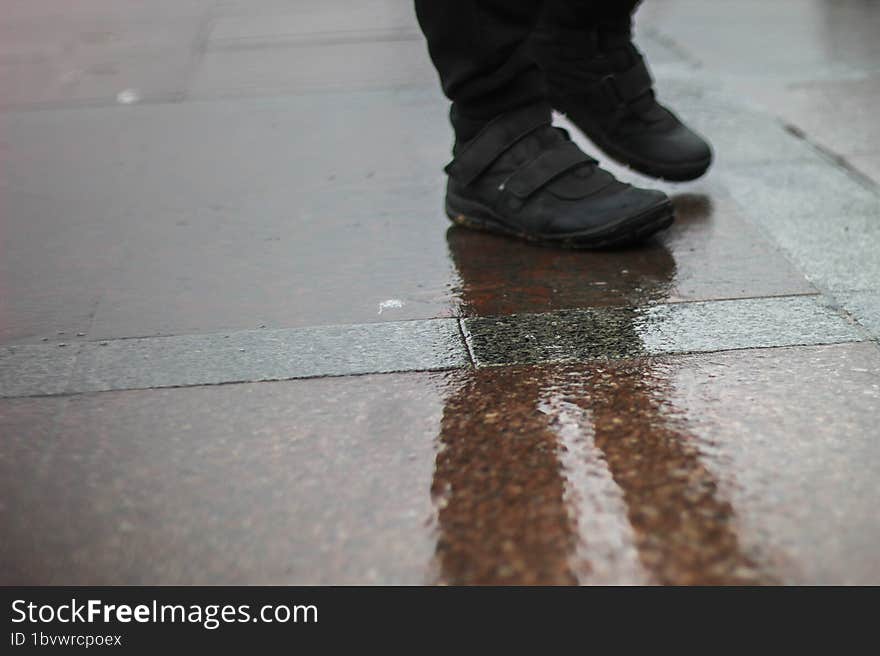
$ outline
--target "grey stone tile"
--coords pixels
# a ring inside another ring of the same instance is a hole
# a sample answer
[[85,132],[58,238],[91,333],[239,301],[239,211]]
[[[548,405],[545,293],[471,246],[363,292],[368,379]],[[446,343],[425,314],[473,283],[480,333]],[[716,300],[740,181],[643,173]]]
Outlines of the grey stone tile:
[[[455,319],[432,320],[280,330],[245,331],[221,334],[131,339],[83,343],[72,376],[73,358],[54,345],[7,347],[4,396],[17,396],[170,387],[467,367],[469,360]],[[499,317],[473,317],[465,320],[468,342],[477,363],[483,365],[578,361],[601,358],[859,341],[862,335],[834,311],[823,306],[815,296],[658,305],[637,309],[612,307]]]
[[755,79],[810,79],[863,71],[877,71],[880,67],[880,49],[876,37],[880,24],[880,19],[872,4],[858,1],[826,2],[819,0],[781,0],[773,2],[758,0],[739,0],[735,2],[709,3],[698,0],[673,0],[644,4],[636,16],[639,23],[661,33],[710,70],[729,79],[735,77]]
[[766,91],[755,95],[775,113],[806,134],[808,138],[835,153],[846,155],[869,153],[876,150],[880,140],[880,123],[877,119],[876,107],[880,104],[880,73],[862,78],[838,80],[821,80],[789,85],[782,89]]
[[275,44],[293,41],[373,40],[409,38],[422,39],[412,3],[398,0],[365,0],[354,5],[344,2],[320,0],[300,0],[293,12],[290,3],[263,3],[259,12],[254,12],[252,3],[220,3],[207,42],[208,49]]
[[53,104],[114,104],[121,102],[177,98],[186,90],[193,61],[194,46],[199,37],[207,9],[206,4],[183,4],[183,8],[164,15],[130,5],[127,10],[94,13],[85,8],[72,8],[56,16],[7,13],[0,19],[0,78],[4,92],[0,108]]
[[370,41],[350,43],[290,45],[239,50],[215,50],[207,52],[193,78],[190,94],[192,98],[281,94],[311,91],[346,91],[370,89],[389,89],[418,87],[433,89],[438,85],[437,75],[429,59],[425,43],[421,40],[402,40],[398,41]]
[[770,161],[790,161],[819,160],[819,156],[809,144],[789,133],[779,122],[769,115],[747,110],[739,110],[728,104],[727,109],[692,111],[687,114],[688,123],[708,138],[713,147],[716,162],[725,163],[753,163],[757,164]]
[[856,219],[876,212],[880,204],[877,194],[861,185],[842,169],[827,161],[785,162],[771,163],[763,167],[733,166],[724,168],[720,173],[721,182],[730,189],[731,195],[744,209],[754,209],[753,213],[765,217],[768,225],[774,224],[787,225],[803,221],[816,222],[820,216],[832,216],[837,219],[833,224],[842,224],[841,229],[847,226],[846,221],[852,217]]
[[654,75],[672,75],[676,72],[682,72],[689,71],[692,76],[698,68],[693,59],[686,54],[673,42],[657,32],[644,22],[636,22],[635,43],[646,57],[649,62],[650,69]]
[[876,338],[880,338],[880,291],[859,291],[859,292],[838,293],[837,297],[845,309],[852,314],[865,329]]
[[[672,197],[676,210],[676,223],[658,238],[675,259],[674,283],[668,301],[683,301],[793,295],[815,293],[815,289],[775,245],[745,219],[735,203],[724,195],[717,193],[707,195],[674,192]],[[644,290],[648,285],[648,279],[638,281]]]
[[876,541],[880,535],[880,516],[876,511],[878,493],[875,481],[879,458],[876,423],[880,401],[880,351],[871,343],[807,348],[775,349],[696,356],[669,376],[667,416],[679,417],[688,435],[699,435],[701,461],[715,477],[717,494],[730,501],[739,546],[781,582],[796,584],[864,585],[880,582],[880,564],[876,557]]
[[602,358],[617,358],[651,354],[721,351],[739,349],[861,341],[860,333],[833,310],[823,306],[816,297],[793,297],[659,305],[641,309],[615,308],[563,311],[537,315],[465,319],[468,341],[477,365],[505,365],[521,363],[565,362]]
[[443,369],[466,366],[468,358],[456,319],[445,320],[394,322],[361,326],[334,326],[288,330],[244,331],[238,333],[117,340],[104,345],[91,343],[82,350],[69,390],[79,392],[123,389],[184,386],[403,371]]
[[880,187],[880,153],[869,155],[862,155],[846,156],[847,161],[859,171],[870,178]]
[[703,352],[753,348],[824,344],[860,341],[860,334],[835,311],[823,305],[820,298],[805,296],[789,298],[747,299],[709,303],[693,303],[650,307],[640,312],[635,322],[635,329],[646,352],[658,354],[664,353]]
[[871,288],[880,277],[880,259],[876,256],[880,245],[880,196],[863,186],[842,169],[829,163],[813,164],[774,163],[759,167],[742,166],[725,169],[721,174],[723,181],[746,215],[763,228],[787,253],[808,279],[822,287],[834,290],[854,290]]
[[644,352],[634,328],[635,311],[624,308],[606,308],[593,310],[572,310],[533,315],[513,315],[505,317],[473,317],[465,320],[466,335],[476,363],[483,366],[578,361],[604,357],[615,358],[636,356]]
[[16,397],[36,395],[53,395],[63,393],[67,388],[80,347],[80,344],[73,343],[63,347],[58,345],[32,345],[0,346],[0,397]]

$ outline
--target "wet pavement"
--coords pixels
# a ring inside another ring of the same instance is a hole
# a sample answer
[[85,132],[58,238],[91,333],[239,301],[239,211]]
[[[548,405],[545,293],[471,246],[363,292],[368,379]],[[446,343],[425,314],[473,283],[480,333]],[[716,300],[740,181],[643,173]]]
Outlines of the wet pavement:
[[44,0],[0,0],[0,390],[0,584],[275,583],[679,584],[880,583],[879,445],[876,421],[880,408],[880,142],[873,110],[880,98],[880,7],[867,2],[646,0],[637,27],[663,98],[713,141],[718,161],[706,179],[685,185],[656,184],[613,164],[622,179],[667,189],[678,211],[675,227],[638,249],[588,253],[542,248],[449,226],[442,212],[443,174],[451,143],[445,108],[408,0],[282,2],[274,0],[86,0],[73,7]]

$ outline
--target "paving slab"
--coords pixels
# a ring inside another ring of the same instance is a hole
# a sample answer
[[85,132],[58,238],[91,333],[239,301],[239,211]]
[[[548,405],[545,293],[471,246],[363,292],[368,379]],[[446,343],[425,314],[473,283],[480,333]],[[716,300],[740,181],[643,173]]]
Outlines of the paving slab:
[[875,110],[880,100],[880,74],[854,79],[809,81],[790,85],[776,90],[770,89],[756,97],[785,121],[804,133],[806,137],[834,153],[846,155],[876,152],[880,137],[880,127]]
[[[217,0],[152,0],[148,3],[141,0],[78,0],[74,3],[60,3],[55,0],[4,0],[4,12],[0,20],[0,24],[13,25],[22,22],[32,22],[37,21],[41,24],[48,24],[58,22],[101,21],[108,20],[121,21],[154,20],[164,17],[172,21],[200,16],[217,4]],[[252,10],[255,3],[250,3]]]
[[[878,454],[873,429],[880,400],[880,350],[870,343],[557,366],[491,368],[451,374],[404,374],[169,390],[118,392],[64,398],[0,400],[2,484],[4,540],[0,545],[3,583],[55,584],[260,583],[877,583],[880,579],[875,546],[880,535],[875,478]],[[51,426],[44,421],[65,402],[63,415]]]
[[699,352],[865,341],[868,335],[816,295],[788,297],[655,305],[638,308],[612,307],[464,319],[440,319],[278,330],[268,330],[79,342],[69,385],[63,386],[72,365],[59,344],[8,346],[2,375],[8,389],[0,388],[3,396],[15,396],[190,386],[330,376],[468,368],[471,364],[491,366],[631,357],[636,355]]
[[697,0],[672,0],[662,2],[644,3],[636,16],[640,24],[660,32],[706,68],[731,80],[738,78],[751,83],[769,80],[811,79],[880,70],[880,46],[875,39],[880,25],[880,16],[872,4],[854,0],[827,2],[820,0],[784,0],[769,2],[758,0],[740,0],[736,2],[708,3]]
[[0,397],[19,397],[35,395],[50,395],[63,394],[67,388],[82,344],[61,342],[51,346],[26,345],[10,346],[0,346]]
[[[436,112],[435,130],[441,153],[449,147],[444,108],[430,99],[439,92],[399,100],[384,94],[352,95],[318,131],[301,129],[326,107],[326,100],[312,98],[251,104],[159,105],[79,110],[8,113],[0,116],[5,143],[1,181],[6,221],[0,266],[8,288],[0,333],[6,341],[51,338],[59,330],[88,333],[99,297],[108,297],[96,320],[95,336],[104,337],[252,328],[272,323],[279,327],[379,318],[379,304],[409,290],[408,308],[391,320],[435,316],[436,310],[410,312],[445,292],[450,277],[444,234],[446,219],[437,215],[441,200],[441,161],[412,139],[426,113]],[[378,163],[376,155],[391,136],[395,120],[408,116],[408,149],[397,149]],[[350,313],[332,294],[352,297],[356,310]],[[347,159],[336,156],[346,143],[357,145]],[[250,148],[262,155],[243,161],[239,155]],[[206,306],[227,316],[207,320]],[[360,119],[373,123],[375,131],[362,131]],[[407,183],[433,180],[430,190]],[[309,269],[325,259],[326,273]],[[361,300],[348,291],[360,286]],[[433,191],[435,202],[426,202],[424,195]],[[437,231],[424,229],[432,219]]]
[[[880,201],[874,116],[880,71],[880,10],[860,0],[651,1],[638,11],[637,39],[650,58],[661,98],[713,141],[717,161],[708,177],[688,185],[657,183],[611,163],[622,179],[669,191],[679,214],[676,225],[638,249],[589,253],[554,250],[447,226],[441,205],[451,138],[443,99],[409,0],[301,0],[293,10],[289,0],[5,0],[0,27],[0,427],[0,583],[7,584],[761,584],[878,584],[877,439],[880,373]],[[859,176],[810,144],[840,154]]]
[[416,20],[413,3],[405,0],[365,0],[354,5],[345,2],[321,0],[304,0],[296,3],[295,12],[288,2],[262,2],[258,13],[254,11],[252,2],[219,2],[206,44],[208,49],[241,47],[245,45],[272,44],[294,41],[319,41],[397,39],[402,38],[423,39]]
[[4,3],[4,14],[0,19],[0,85],[5,89],[0,108],[81,104],[109,104],[170,99],[181,96],[187,90],[196,48],[210,6],[207,2],[185,3],[173,8],[167,3],[132,3],[86,2],[54,14],[45,3],[36,3],[35,9]]
[[78,397],[70,400],[58,429],[34,421],[57,405],[58,399],[36,405],[16,401],[0,401],[2,490],[2,527],[0,580],[5,584],[119,583],[142,584],[386,584],[428,582],[434,543],[430,526],[434,513],[430,492],[436,435],[441,413],[443,380],[425,376],[390,376],[262,386],[234,386]]
[[469,363],[457,320],[447,320],[392,322],[362,326],[353,325],[283,330],[249,331],[221,334],[119,340],[101,343],[91,343],[83,347],[69,390],[84,391],[168,387],[386,372],[459,368]]
[[66,341],[88,333],[105,286],[121,268],[124,256],[124,228],[118,219],[126,211],[112,203],[102,204],[87,197],[89,190],[83,189],[83,194],[20,192],[17,187],[15,168],[23,164],[20,159],[14,167],[0,155],[4,165],[0,177],[8,187],[0,192],[3,197],[3,238],[0,244],[0,280],[3,284],[0,299],[0,340],[3,344],[50,341]]
[[424,40],[405,39],[315,44],[261,44],[249,49],[217,49],[206,52],[193,78],[188,97],[195,98],[301,93],[319,91],[343,91],[377,89],[420,88],[434,89],[438,86],[437,74],[431,63]]
[[825,344],[862,340],[861,334],[820,297],[794,297],[774,299],[751,299],[658,306],[648,308],[638,313],[634,326],[647,353],[705,352],[716,350],[734,350],[740,348],[772,347],[798,345]]
[[862,333],[814,296],[775,299],[750,299],[716,302],[659,305],[645,308],[617,308],[561,311],[537,315],[515,315],[507,317],[475,317],[464,320],[466,336],[476,364],[490,366],[530,363],[579,361],[600,358],[621,358],[646,354],[701,352],[798,345],[828,344],[863,340]]
[[880,570],[875,547],[877,537],[876,488],[870,481],[878,465],[877,432],[870,419],[880,410],[880,381],[876,346],[864,344],[828,348],[760,351],[740,360],[733,354],[702,359],[696,367],[680,369],[674,378],[676,391],[671,397],[672,405],[683,409],[692,431],[707,436],[706,463],[717,476],[719,488],[736,510],[741,545],[763,562],[770,562],[780,581],[816,584],[871,584],[877,582]]
[[845,309],[853,315],[863,327],[867,329],[874,338],[880,338],[880,290],[876,291],[865,291],[841,293],[837,297]]
[[722,194],[697,190],[675,192],[676,222],[671,229],[640,248],[592,252],[538,248],[510,240],[459,229],[450,230],[447,236],[450,254],[458,272],[461,313],[467,316],[483,316],[614,305],[636,306],[651,303],[815,293],[814,289],[793,266],[764,239],[741,215],[735,204]]
[[880,187],[880,153],[875,154],[846,156],[847,161],[860,172],[870,178],[876,184]]
[[139,56],[117,56],[112,62],[86,61],[75,64],[37,61],[23,65],[0,64],[0,84],[10,91],[0,108],[10,109],[52,106],[124,104],[145,101],[173,101],[184,93],[190,72],[189,54],[179,55],[158,53]]
[[[347,93],[335,99],[317,96],[5,114],[1,119],[8,144],[2,178],[9,220],[1,267],[12,281],[0,333],[7,342],[38,341],[63,329],[97,339],[204,332],[430,318],[477,312],[493,314],[616,304],[810,293],[814,289],[744,218],[719,185],[711,180],[675,191],[678,225],[645,249],[585,254],[541,248],[471,232],[450,231],[442,207],[442,165],[448,160],[449,136],[444,101],[433,91]],[[388,151],[388,142],[406,146]],[[241,152],[260,153],[242,160]]]
[[722,172],[723,181],[746,215],[760,225],[773,240],[781,246],[810,281],[826,289],[837,290],[855,290],[872,288],[880,277],[880,258],[876,257],[880,243],[880,197],[873,186],[868,186],[842,169],[830,163],[772,163],[759,167],[738,166],[729,167]]
[[[24,553],[42,541],[42,536],[38,532],[28,533],[23,524],[30,513],[37,514],[43,506],[35,497],[39,492],[39,486],[32,483],[45,478],[47,471],[45,466],[50,460],[58,423],[68,402],[66,397],[36,399],[23,398],[15,399],[0,399],[0,478],[0,522],[4,535],[4,543],[9,544],[8,537],[14,535]],[[0,580],[8,581],[13,568],[12,562],[5,559],[8,552],[5,546],[0,546],[4,559],[0,569]],[[23,475],[22,467],[26,467],[27,474]]]

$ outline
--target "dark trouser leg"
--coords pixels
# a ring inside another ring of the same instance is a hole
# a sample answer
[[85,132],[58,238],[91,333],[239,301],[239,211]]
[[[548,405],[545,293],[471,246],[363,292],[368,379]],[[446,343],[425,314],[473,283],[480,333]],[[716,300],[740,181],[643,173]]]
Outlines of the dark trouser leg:
[[446,215],[456,224],[531,240],[588,248],[632,243],[669,226],[674,219],[672,206],[665,194],[636,188],[615,180],[612,175],[598,168],[596,161],[582,152],[565,131],[553,129],[545,79],[531,53],[531,43],[545,0],[416,0],[416,10],[445,93],[453,102],[452,121],[457,135],[453,160],[447,167]]
[[430,54],[439,74],[444,92],[453,102],[451,117],[459,142],[469,139],[489,120],[510,110],[542,100],[545,96],[543,75],[527,53],[526,42],[540,15],[545,0],[415,0],[416,12],[422,29],[427,38]]
[[562,112],[600,149],[613,158],[646,175],[677,181],[693,180],[705,173],[712,161],[712,151],[705,139],[690,129],[674,114],[658,102],[654,92],[652,79],[642,55],[632,40],[632,14],[638,3],[631,0],[608,1],[592,0],[547,0],[547,5],[530,42],[533,46],[531,53],[546,75],[549,99],[554,108]]
[[594,27],[600,22],[626,19],[633,13],[641,0],[547,0],[545,6],[543,17],[566,27]]

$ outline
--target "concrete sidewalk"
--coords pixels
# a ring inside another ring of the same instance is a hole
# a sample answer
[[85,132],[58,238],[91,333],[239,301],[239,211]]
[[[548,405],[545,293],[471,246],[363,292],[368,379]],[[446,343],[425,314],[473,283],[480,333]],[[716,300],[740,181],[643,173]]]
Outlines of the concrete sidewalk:
[[638,34],[664,100],[713,141],[718,161],[705,179],[686,185],[658,184],[603,160],[620,178],[669,191],[679,214],[675,227],[637,250],[588,253],[543,248],[450,226],[442,212],[443,174],[451,143],[445,105],[409,0],[150,0],[83,0],[74,6],[45,0],[0,0],[0,533],[0,584],[880,583],[880,490],[880,255],[880,6],[862,1],[647,0],[638,15]]

